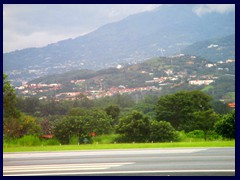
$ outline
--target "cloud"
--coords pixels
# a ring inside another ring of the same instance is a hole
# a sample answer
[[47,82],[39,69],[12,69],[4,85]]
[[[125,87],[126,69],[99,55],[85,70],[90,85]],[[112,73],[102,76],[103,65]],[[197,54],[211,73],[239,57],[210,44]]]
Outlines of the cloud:
[[6,31],[8,32],[5,32],[5,37],[3,37],[8,39],[4,39],[4,43],[3,45],[4,49],[3,50],[4,52],[8,52],[13,49],[16,50],[18,50],[30,47],[41,47],[47,44],[54,43],[61,40],[68,39],[69,37],[68,35],[56,34],[52,34],[48,32],[42,32],[44,31],[39,32],[35,32],[30,34],[31,35],[23,36],[18,34],[18,33],[10,31]]
[[19,5],[11,4],[5,4],[3,7],[3,32],[4,40],[3,44],[5,53],[17,49],[22,49],[28,47],[37,47],[46,45],[53,42],[56,42],[65,38],[73,38],[90,32],[105,24],[120,20],[131,14],[146,11],[151,11],[160,5],[144,4],[100,4],[96,5],[90,4],[17,4]]
[[193,8],[193,12],[197,14],[198,16],[202,16],[202,15],[214,12],[217,13],[222,13],[220,14],[227,13],[233,11],[235,11],[235,5],[233,4],[205,4],[203,5],[197,5]]
[[[162,5],[158,4],[16,4],[3,4],[3,46],[4,52],[7,52],[28,47],[37,47],[42,46],[65,39],[72,38],[94,31],[102,25],[120,20],[130,15],[141,12],[153,10]],[[225,13],[235,10],[235,5],[231,4],[223,5],[216,4],[212,5],[204,4],[206,5],[196,5],[193,10],[199,16],[212,12]]]

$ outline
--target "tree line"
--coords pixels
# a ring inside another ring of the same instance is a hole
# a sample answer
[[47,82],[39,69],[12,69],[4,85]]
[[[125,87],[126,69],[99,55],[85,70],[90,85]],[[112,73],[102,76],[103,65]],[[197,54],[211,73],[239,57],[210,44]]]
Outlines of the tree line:
[[14,90],[4,73],[3,78],[3,94],[4,98],[3,109],[4,116],[3,121],[3,133],[5,139],[12,138],[19,138],[25,135],[34,135],[39,136],[45,134],[54,134],[57,139],[63,144],[68,144],[72,137],[77,137],[80,143],[91,142],[93,135],[97,135],[116,133],[122,135],[115,140],[118,142],[166,142],[178,140],[180,131],[189,132],[200,130],[204,133],[204,139],[207,140],[210,134],[215,133],[225,138],[231,139],[235,138],[235,111],[226,111],[226,107],[220,104],[221,108],[214,108],[211,96],[199,91],[181,91],[171,94],[161,96],[149,95],[142,99],[137,104],[134,99],[126,95],[118,95],[95,100],[89,100],[86,96],[81,95],[74,101],[41,101],[35,98],[23,98],[17,97]]

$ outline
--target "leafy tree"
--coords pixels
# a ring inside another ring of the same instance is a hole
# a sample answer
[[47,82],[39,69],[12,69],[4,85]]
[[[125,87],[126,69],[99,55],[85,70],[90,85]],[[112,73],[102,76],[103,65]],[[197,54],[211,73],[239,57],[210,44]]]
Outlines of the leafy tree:
[[153,118],[154,117],[156,116],[155,111],[156,105],[158,100],[158,96],[156,95],[148,95],[143,98],[143,99],[139,101],[139,103],[134,106],[133,109],[139,111],[143,112],[144,114],[149,116]]
[[41,134],[42,130],[41,132],[41,127],[40,125],[34,117],[27,115],[23,115],[21,119],[22,119],[21,126],[21,133],[22,137],[24,135],[37,135]]
[[44,101],[43,104],[42,104],[40,109],[41,113],[42,116],[55,115],[64,115],[68,112],[68,108],[70,107],[66,106],[65,105],[63,102],[57,102],[54,100],[50,100],[52,101]]
[[83,94],[81,94],[77,96],[75,100],[73,105],[75,106],[73,107],[91,108],[95,105],[94,104],[93,101],[87,98],[88,97]]
[[37,121],[34,117],[22,114],[20,114],[22,115],[18,118],[9,117],[4,119],[3,127],[4,129],[4,136],[7,138],[17,138],[21,137],[25,135],[37,135],[41,134],[41,128]]
[[3,126],[3,130],[4,138],[16,138],[21,137],[21,123],[20,118],[8,117],[4,117]]
[[207,95],[200,91],[181,91],[176,93],[163,96],[159,98],[156,109],[157,119],[158,120],[163,120],[171,123],[171,125],[175,128],[179,130],[183,130],[190,131],[194,129],[188,128],[188,124],[192,124],[191,120],[192,120],[191,116],[193,112],[200,111],[204,111],[210,109],[210,103],[211,97]]
[[105,109],[106,113],[111,116],[114,121],[112,125],[116,125],[118,122],[118,117],[120,113],[120,109],[119,106],[115,105],[111,105],[106,108]]
[[159,142],[165,142],[174,141],[176,139],[177,135],[176,131],[175,130],[169,122],[163,121],[159,121],[153,120],[152,122],[151,120],[150,133],[150,141]]
[[83,116],[87,114],[88,112],[88,110],[80,107],[74,107],[76,108],[71,108],[67,114],[69,116]]
[[111,122],[112,124],[112,118],[106,114],[106,112],[102,110],[96,109],[91,110],[87,111],[87,113],[79,116],[65,116],[61,118],[57,121],[55,123],[55,127],[54,129],[55,135],[59,140],[60,142],[64,144],[68,144],[71,137],[75,136],[79,137],[79,139],[86,137],[88,137],[88,133],[90,133],[94,132],[98,135],[106,134],[111,133],[112,129]]
[[21,122],[20,118],[21,114],[16,108],[16,96],[15,92],[10,83],[7,79],[7,75],[5,74],[3,74],[3,130],[4,138],[12,137],[14,138],[22,136],[21,135],[20,129],[21,131]]
[[3,111],[4,117],[9,117],[18,118],[20,116],[20,112],[16,109],[16,96],[15,92],[10,83],[7,79],[7,75],[5,74],[3,74]]
[[35,97],[31,97],[27,98],[17,98],[17,102],[16,104],[17,108],[21,110],[21,111],[31,115],[33,115],[38,111],[39,111],[41,105],[39,99]]
[[108,134],[112,132],[112,125],[113,119],[108,115],[107,114],[104,110],[98,109],[93,109],[89,111],[87,115],[83,116],[82,117],[84,121],[84,129],[86,129],[88,133],[92,132],[96,132],[97,135]]
[[127,139],[129,141],[140,142],[144,142],[148,140],[150,131],[150,121],[148,117],[143,115],[141,112],[136,111],[132,111],[130,114],[124,117],[119,120],[119,124],[117,126],[117,132],[124,135]]
[[55,122],[54,127],[54,132],[57,139],[63,144],[68,144],[72,136],[77,135],[79,138],[81,134],[86,134],[86,131],[84,131],[83,124],[83,120],[81,117],[73,116],[66,116]]
[[131,107],[135,104],[134,101],[130,96],[126,95],[122,94],[124,95],[116,94],[118,95],[113,96],[113,104],[115,104],[122,108]]
[[210,131],[214,129],[214,124],[218,121],[219,117],[212,109],[208,109],[210,110],[200,111],[198,111],[193,113],[193,120],[194,118],[192,125],[193,126],[192,129],[201,130],[204,132],[204,139],[207,140],[207,136]]
[[235,137],[235,110],[234,110],[230,113],[225,115],[217,122],[216,122],[215,126],[215,130],[218,134],[222,135],[222,137],[230,139],[234,139]]

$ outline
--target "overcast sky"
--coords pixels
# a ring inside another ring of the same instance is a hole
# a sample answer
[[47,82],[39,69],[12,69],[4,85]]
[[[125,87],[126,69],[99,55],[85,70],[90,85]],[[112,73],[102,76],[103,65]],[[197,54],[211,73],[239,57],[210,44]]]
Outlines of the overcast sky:
[[[3,52],[8,52],[29,47],[39,47],[65,39],[72,38],[83,35],[95,30],[99,27],[105,24],[123,19],[129,15],[141,12],[153,10],[162,5],[152,4],[125,4],[127,5],[121,4],[100,4],[96,5],[92,4],[65,5],[49,4],[33,4],[29,5],[25,4],[17,4],[19,5],[10,4],[4,5],[3,6]],[[220,5],[216,4],[214,5],[196,5],[193,10],[198,16],[213,12],[224,13],[235,10],[235,5]]]

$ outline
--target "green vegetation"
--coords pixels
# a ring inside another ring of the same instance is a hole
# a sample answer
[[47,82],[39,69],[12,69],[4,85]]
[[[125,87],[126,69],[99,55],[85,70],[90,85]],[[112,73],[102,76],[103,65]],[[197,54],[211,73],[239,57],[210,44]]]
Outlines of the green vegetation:
[[215,128],[217,133],[222,135],[225,138],[231,139],[235,138],[235,111],[232,111],[232,113],[224,115],[222,119],[215,124]]
[[[24,147],[39,147],[39,151],[50,145],[60,146],[68,148],[73,146],[63,146],[66,145],[79,145],[80,148],[85,147],[92,149],[97,148],[107,148],[104,144],[108,144],[108,147],[119,148],[138,147],[131,144],[119,144],[122,143],[132,143],[137,144],[142,148],[149,146],[143,143],[156,144],[160,147],[165,147],[165,142],[173,142],[166,147],[198,147],[202,144],[206,148],[212,142],[219,142],[223,143],[227,140],[235,140],[235,111],[219,114],[212,108],[211,103],[212,97],[200,91],[181,91],[171,94],[160,96],[154,95],[146,96],[142,99],[134,101],[131,96],[117,94],[119,95],[111,97],[94,100],[90,100],[86,96],[81,95],[73,101],[41,101],[37,99],[21,99],[22,104],[15,105],[16,96],[10,84],[4,76],[4,115],[3,133],[4,141],[4,151],[14,151],[10,148],[16,148],[17,151]],[[54,134],[54,139],[43,139],[41,135],[49,135]],[[13,102],[7,104],[7,99]],[[148,145],[151,147],[158,147],[153,145]],[[192,142],[199,143],[196,145]],[[21,106],[21,110],[17,109]]]
[[158,102],[156,111],[157,115],[157,120],[164,120],[170,122],[173,126],[175,129],[180,130],[191,131],[196,129],[195,124],[195,122],[193,118],[193,113],[196,112],[205,111],[211,108],[210,103],[211,97],[205,94],[200,91],[182,91],[175,93],[160,97]]
[[203,92],[207,92],[213,89],[214,87],[209,85],[209,86],[204,87],[201,91]]
[[81,116],[82,115],[76,116],[66,116],[62,117],[58,120],[55,123],[55,135],[58,140],[63,144],[68,144],[72,136],[73,137],[78,137],[78,141],[76,142],[84,143],[84,139],[88,139],[88,141],[91,141],[91,135],[88,134],[94,132],[98,135],[107,134],[108,134],[112,132],[112,127],[111,125],[113,120],[107,115],[105,111],[101,110],[97,110],[87,111],[86,109],[86,114]]
[[51,139],[44,139],[37,137],[39,136],[30,135],[26,135],[22,137],[17,139],[5,139],[3,145],[4,145],[4,149],[7,148],[17,148],[16,151],[17,151],[19,147],[25,147],[42,146],[59,145],[60,145],[59,141],[55,138]]

